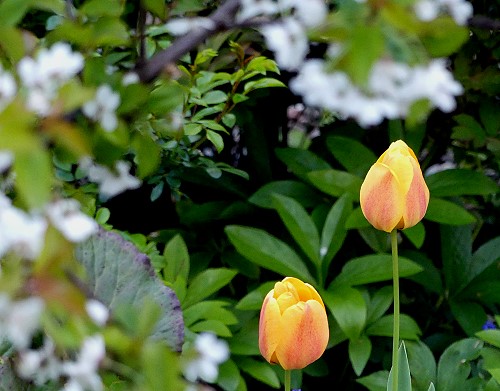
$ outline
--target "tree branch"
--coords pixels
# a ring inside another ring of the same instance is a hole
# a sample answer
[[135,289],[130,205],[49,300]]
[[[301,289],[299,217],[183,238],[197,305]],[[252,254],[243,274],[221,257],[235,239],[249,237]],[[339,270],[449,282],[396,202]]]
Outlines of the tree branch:
[[234,21],[234,17],[240,5],[240,0],[228,0],[212,13],[209,18],[213,23],[213,28],[209,29],[203,28],[197,29],[175,40],[171,46],[158,53],[149,60],[142,64],[138,64],[135,70],[142,82],[149,82],[158,77],[166,66],[176,61],[186,53],[203,43],[205,39],[220,31],[227,30]]
[[470,27],[483,29],[490,30],[500,30],[500,20],[494,19],[492,19],[488,17],[480,15],[475,15],[477,16],[474,16],[468,20],[468,26]]

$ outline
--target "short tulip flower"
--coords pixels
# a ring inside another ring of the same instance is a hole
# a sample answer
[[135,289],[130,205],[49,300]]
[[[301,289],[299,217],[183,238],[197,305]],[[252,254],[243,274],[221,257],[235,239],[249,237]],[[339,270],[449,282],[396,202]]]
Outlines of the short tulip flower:
[[412,149],[402,140],[398,140],[390,145],[368,172],[360,190],[360,202],[363,213],[368,221],[377,229],[389,232],[395,229],[404,229],[414,226],[422,219],[426,212],[429,200],[429,191],[424,179],[417,159]]
[[274,288],[265,297],[260,314],[259,331],[259,346],[261,354],[268,362],[280,364],[285,370],[301,369],[320,358],[327,346],[329,335],[327,316],[324,304],[318,292],[310,285],[292,277],[288,277],[275,284]]

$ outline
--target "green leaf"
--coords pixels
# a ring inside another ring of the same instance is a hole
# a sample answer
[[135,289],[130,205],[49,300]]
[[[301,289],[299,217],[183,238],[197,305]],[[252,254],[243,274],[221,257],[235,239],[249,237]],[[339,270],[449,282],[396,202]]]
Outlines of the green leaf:
[[368,306],[367,319],[367,324],[370,324],[381,318],[389,308],[393,301],[393,291],[392,286],[386,286],[378,290],[372,297]]
[[347,235],[347,231],[345,225],[348,217],[352,211],[352,203],[348,194],[345,194],[336,201],[328,213],[321,233],[320,254],[322,256],[324,276],[327,272],[329,266],[335,255],[340,249]]
[[88,0],[80,7],[79,11],[83,14],[89,17],[114,16],[120,16],[123,8],[121,3],[116,0],[109,0],[105,2],[98,0]]
[[32,0],[3,0],[0,4],[0,26],[5,27],[12,27],[18,24],[22,19],[31,6]]
[[223,150],[224,146],[224,142],[222,136],[221,136],[217,133],[211,130],[207,129],[206,132],[207,138],[215,147],[218,153],[219,153]]
[[349,339],[353,340],[357,340],[365,326],[366,320],[367,308],[366,303],[361,293],[356,289],[346,285],[337,285],[327,288],[329,289],[321,294],[326,305],[334,316],[339,326]]
[[275,283],[274,281],[264,283],[254,290],[245,295],[235,306],[236,309],[241,310],[260,310],[262,306],[263,301],[265,297],[274,287]]
[[290,180],[285,180],[281,181],[275,181],[267,183],[254,193],[248,200],[251,203],[263,208],[274,208],[273,201],[273,194],[279,194],[296,199],[304,207],[310,207],[318,204],[321,200],[320,196],[316,193],[312,187],[298,181]]
[[475,338],[469,338],[455,342],[448,347],[441,356],[438,363],[437,379],[437,383],[440,391],[454,391],[462,389],[465,382],[471,372],[471,366],[469,362],[479,357],[483,344],[483,342]]
[[332,169],[308,172],[307,177],[314,186],[327,194],[337,197],[341,196],[347,192],[350,193],[354,200],[359,200],[359,193],[362,182],[362,179],[354,175],[347,172]]
[[260,266],[275,272],[283,276],[291,276],[296,277],[310,283],[314,283],[314,279],[309,272],[301,258],[286,244],[263,230],[254,228],[232,225],[226,227],[225,231],[231,243],[235,246],[236,250],[250,261]]
[[163,255],[165,265],[163,269],[163,274],[166,280],[173,283],[177,280],[179,276],[183,278],[184,282],[188,280],[190,265],[190,259],[187,247],[181,235],[177,234],[173,238],[169,240],[165,247]]
[[277,148],[275,151],[277,157],[286,165],[288,169],[298,177],[309,182],[307,174],[312,171],[326,170],[331,168],[329,164],[311,151],[295,148]]
[[240,369],[242,371],[246,373],[252,377],[269,386],[273,388],[280,388],[280,382],[278,377],[276,373],[269,364],[264,362],[260,361],[247,357],[238,357],[235,361]]
[[259,347],[257,342],[259,337],[259,317],[254,317],[249,320],[243,323],[242,327],[234,334],[232,338],[228,341],[232,357],[236,358],[236,356],[243,355],[260,355]]
[[236,121],[236,117],[235,115],[231,113],[226,113],[222,118],[222,120],[223,124],[229,128],[233,128],[235,125]]
[[474,223],[476,220],[475,216],[462,207],[452,202],[446,200],[432,197],[430,200],[425,218],[431,221],[443,224],[454,225],[465,225]]
[[472,227],[469,225],[459,226],[445,225],[440,225],[441,249],[441,256],[444,274],[445,284],[452,295],[459,290],[459,287],[463,286],[468,279],[467,273],[470,261],[472,249]]
[[157,115],[161,115],[172,111],[183,105],[184,91],[179,84],[170,80],[165,81],[150,93],[150,100],[148,98],[146,110],[151,112]]
[[327,147],[332,154],[348,172],[364,178],[370,167],[376,162],[377,157],[371,150],[355,139],[341,136],[329,136],[327,139]]
[[367,376],[357,379],[356,381],[361,384],[367,388],[371,391],[387,391],[387,380],[389,375],[389,371],[379,371],[371,374]]
[[481,246],[472,256],[470,260],[467,264],[467,271],[465,275],[466,279],[463,283],[461,287],[459,287],[459,291],[464,288],[472,281],[482,273],[489,267],[500,259],[500,236],[489,241]]
[[[377,255],[368,255],[351,259],[344,266],[340,274],[335,278],[334,283],[337,284],[360,285],[388,280],[392,280],[392,256],[385,254],[379,254]],[[422,271],[423,269],[413,261],[403,257],[399,257],[399,267],[400,277],[407,277]]]
[[13,63],[17,63],[25,54],[25,43],[21,31],[13,27],[5,27],[0,24],[0,46],[1,50],[5,53],[6,57]]
[[[394,317],[392,314],[384,316],[369,326],[366,330],[366,334],[370,336],[375,336],[392,337],[393,333],[393,321]],[[417,323],[409,316],[405,314],[400,314],[400,338],[403,339],[414,340],[418,340],[422,333]]]
[[277,211],[288,230],[300,247],[309,258],[317,267],[321,267],[321,261],[319,247],[319,235],[316,227],[313,221],[305,209],[296,201],[292,198],[276,194],[273,197],[273,202]]
[[276,87],[287,87],[284,83],[277,79],[273,78],[263,78],[258,80],[254,81],[247,82],[244,86],[244,94],[247,94],[252,91],[258,89]]
[[448,197],[466,195],[486,195],[498,193],[499,189],[497,184],[483,174],[469,169],[451,169],[438,172],[430,176],[426,177],[426,182],[433,197]]
[[[398,350],[398,374],[397,391],[412,391],[411,382],[410,370],[404,341],[402,341],[400,346]],[[388,378],[387,387],[387,391],[393,391],[393,374],[392,367]]]
[[406,343],[409,363],[413,379],[414,385],[417,390],[425,390],[429,385],[436,381],[436,375],[437,365],[433,353],[427,345],[421,341],[407,341]]
[[346,229],[360,228],[364,228],[371,227],[371,225],[365,217],[360,207],[354,209],[347,219],[346,224],[345,222]]
[[203,320],[191,325],[190,330],[195,333],[210,332],[220,337],[228,337],[226,338],[232,337],[232,333],[230,329],[222,322],[218,320],[212,319]]
[[435,391],[435,388],[433,383],[432,382],[429,386],[428,391]]
[[482,330],[476,333],[475,335],[479,338],[485,342],[494,346],[498,348],[500,348],[500,330],[498,329],[490,329],[488,330]]
[[149,11],[154,15],[158,17],[163,20],[165,17],[166,6],[164,0],[141,0],[141,3],[145,9]]
[[215,320],[219,321],[225,325],[230,325],[237,324],[238,320],[234,314],[229,310],[225,308],[231,304],[228,302],[217,300],[205,300],[194,304],[185,310],[183,312],[185,326],[188,327],[192,325],[196,322],[203,319],[210,320]]
[[203,95],[202,99],[205,103],[209,105],[213,105],[226,102],[227,100],[227,94],[222,91],[218,90],[208,91],[205,95]]
[[365,336],[361,336],[358,340],[349,340],[348,351],[350,361],[357,376],[360,376],[367,363],[371,353],[372,348],[372,344],[369,338]]
[[130,307],[140,309],[151,300],[161,309],[160,318],[156,324],[152,337],[157,340],[165,341],[173,350],[180,351],[183,343],[184,327],[179,301],[174,292],[163,284],[156,276],[147,256],[139,252],[137,248],[117,234],[112,232],[108,232],[101,229],[98,233],[76,247],[75,257],[85,268],[87,275],[87,287],[94,296],[113,311],[116,307],[125,308]]
[[446,57],[454,53],[466,42],[469,37],[469,29],[465,27],[457,25],[452,18],[438,18],[424,25],[426,28],[421,37],[422,43],[432,57]]
[[212,269],[206,269],[194,277],[190,283],[187,290],[186,295],[182,303],[183,309],[187,309],[190,306],[208,297],[230,283],[232,279],[236,276],[237,272],[231,269],[223,268],[214,268]]
[[411,251],[405,251],[401,253],[401,255],[410,259],[423,268],[422,272],[412,276],[408,278],[418,283],[430,291],[439,294],[443,294],[443,284],[442,279],[441,270],[436,267],[431,259],[427,258],[423,252]]
[[137,133],[131,142],[131,146],[135,153],[135,162],[137,165],[137,176],[142,179],[154,173],[159,166],[161,157],[160,154],[161,153],[160,148],[149,135],[144,135]]
[[219,366],[219,375],[217,380],[217,384],[225,391],[236,391],[239,384],[241,380],[240,370],[236,364],[233,360],[229,359],[223,363]]
[[450,300],[450,306],[452,314],[467,335],[472,336],[479,330],[481,330],[483,324],[486,322],[487,318],[486,312],[482,306],[476,302],[471,300]]
[[141,350],[138,358],[142,364],[141,379],[142,384],[137,385],[139,389],[148,390],[162,390],[167,385],[173,389],[182,389],[184,386],[180,378],[179,374],[181,370],[179,366],[180,359],[178,360],[175,353],[171,351],[161,343],[153,342],[145,344]]
[[416,248],[421,248],[425,239],[425,229],[424,225],[420,222],[414,226],[413,227],[402,230],[403,235],[405,235]]

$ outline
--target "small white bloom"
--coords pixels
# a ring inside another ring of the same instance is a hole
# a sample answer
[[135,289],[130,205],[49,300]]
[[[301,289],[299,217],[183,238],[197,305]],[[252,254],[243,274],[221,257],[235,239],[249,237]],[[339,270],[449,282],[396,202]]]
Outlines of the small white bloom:
[[279,22],[264,26],[261,31],[270,50],[275,52],[276,61],[281,68],[289,70],[295,70],[302,64],[309,50],[309,45],[304,28],[296,19],[289,17]]
[[73,242],[81,242],[87,239],[93,234],[97,232],[98,225],[92,218],[81,212],[79,203],[73,199],[62,199],[47,205],[46,212],[53,225],[69,240]]
[[198,355],[196,358],[188,362],[184,369],[184,375],[188,381],[194,382],[198,379],[211,383],[217,379],[218,373],[218,365],[229,359],[229,350],[226,342],[218,339],[214,334],[208,333],[202,333],[195,339],[194,347]]
[[431,21],[435,19],[439,14],[439,5],[437,1],[433,0],[421,0],[414,4],[414,10],[418,18],[423,21]]
[[99,190],[102,196],[108,198],[113,197],[129,189],[136,189],[141,185],[141,181],[129,173],[130,167],[130,163],[123,161],[117,161],[115,164],[115,170],[113,171],[105,166],[94,163],[89,159],[83,159],[80,163],[80,167],[87,172],[90,181],[97,183],[99,186]]
[[62,373],[70,378],[65,385],[64,390],[99,391],[103,390],[103,385],[100,377],[97,373],[101,362],[105,356],[105,344],[102,335],[96,335],[91,337],[87,337],[84,341],[76,361],[66,362],[62,363]]
[[17,91],[17,87],[14,78],[10,73],[3,71],[0,64],[0,111],[4,109],[4,108],[15,96]]
[[122,83],[125,86],[133,84],[139,83],[140,81],[138,74],[134,72],[128,72],[123,76]]
[[441,12],[446,12],[454,19],[457,24],[461,25],[465,25],[470,17],[473,15],[473,8],[471,3],[465,0],[420,0],[414,4],[414,9],[417,16],[420,20],[427,21],[431,21],[437,18]]
[[99,122],[103,129],[109,132],[115,130],[118,125],[118,121],[115,112],[120,103],[120,95],[112,90],[110,86],[105,84],[101,86],[97,89],[95,99],[85,103],[82,108],[83,113],[89,118]]
[[59,378],[61,371],[61,364],[59,360],[55,355],[55,346],[51,339],[46,338],[42,347],[38,350],[25,350],[20,353],[20,358],[17,364],[17,372],[22,379],[31,380],[38,386],[44,385],[47,381]]
[[258,16],[268,16],[276,14],[279,10],[278,4],[274,1],[270,0],[241,0],[240,8],[237,15],[237,20],[241,22]]
[[14,155],[11,151],[7,150],[0,150],[0,173],[4,172],[11,167],[12,164],[14,159]]
[[193,30],[203,29],[207,30],[211,30],[215,28],[215,23],[211,19],[202,17],[193,17],[191,18],[178,18],[172,19],[167,22],[165,26],[170,32],[171,34],[179,36],[187,33]]
[[302,0],[279,0],[280,8],[284,11],[292,9],[294,10],[294,17],[299,21],[306,27],[314,27],[318,25],[323,22],[326,17],[328,10],[326,4],[324,0],[310,0],[306,1]]
[[85,306],[88,316],[93,320],[96,325],[101,326],[105,325],[109,317],[109,310],[104,304],[97,300],[92,299],[87,301]]

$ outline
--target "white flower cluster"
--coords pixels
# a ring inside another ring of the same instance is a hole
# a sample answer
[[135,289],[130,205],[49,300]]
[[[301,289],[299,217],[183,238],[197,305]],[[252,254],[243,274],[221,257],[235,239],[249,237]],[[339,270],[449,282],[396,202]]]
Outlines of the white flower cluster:
[[51,380],[58,380],[61,376],[68,379],[64,386],[63,391],[100,391],[104,388],[100,377],[98,371],[100,364],[105,357],[105,344],[102,335],[97,334],[84,339],[79,353],[74,361],[62,361],[55,353],[55,347],[52,341],[46,337],[45,343],[41,348],[36,350],[28,349],[20,352],[20,358],[16,368],[20,377],[26,380],[31,380],[35,385],[40,386]]
[[23,86],[27,88],[27,107],[39,115],[44,116],[50,115],[53,109],[52,104],[57,95],[59,88],[82,70],[84,62],[83,56],[77,52],[73,52],[69,44],[60,42],[55,44],[49,49],[43,48],[37,53],[36,58],[26,57],[22,59],[18,64],[17,70]]
[[198,379],[211,383],[217,380],[218,372],[218,365],[226,361],[229,357],[229,350],[226,342],[218,339],[214,334],[208,333],[200,333],[194,342],[194,348],[196,355],[196,357],[188,362],[183,371],[184,375],[189,382],[194,382]]
[[115,112],[120,103],[120,95],[114,92],[109,85],[104,84],[98,87],[94,100],[85,103],[82,108],[83,113],[89,118],[99,122],[102,128],[106,131],[110,132],[115,130],[118,125],[118,120]]
[[352,117],[362,126],[378,125],[385,117],[391,119],[405,117],[413,103],[426,98],[434,106],[445,112],[450,112],[455,108],[456,104],[454,97],[462,93],[463,89],[446,68],[446,62],[442,59],[436,59],[425,65],[419,65],[412,67],[408,64],[395,62],[390,60],[380,60],[372,68],[368,83],[364,90],[353,84],[348,75],[342,71],[327,72],[324,60],[315,59],[306,61],[297,76],[290,82],[290,87],[293,92],[303,96],[304,102],[309,105],[324,108],[338,113],[341,117],[346,118]]
[[418,0],[413,7],[418,18],[424,21],[430,21],[436,19],[441,12],[448,12],[458,25],[465,25],[473,13],[473,7],[471,3],[465,0]]
[[80,168],[85,172],[86,172],[90,181],[98,184],[100,195],[105,198],[111,198],[129,189],[136,189],[141,185],[141,181],[129,173],[131,166],[129,162],[123,161],[117,161],[115,164],[115,169],[114,171],[107,167],[94,162],[89,158],[85,158],[80,161]]
[[79,211],[80,206],[76,200],[70,199],[58,200],[47,205],[45,209],[45,213],[28,213],[12,205],[11,200],[4,195],[0,193],[0,258],[10,251],[14,252],[20,257],[32,260],[36,258],[40,253],[43,247],[46,230],[49,222],[55,227],[69,240],[73,242],[79,242],[84,240],[97,231],[98,226],[96,222],[88,216]]
[[12,100],[15,97],[17,89],[16,83],[14,77],[8,72],[4,70],[0,63],[0,111],[2,111]]
[[243,0],[241,4],[241,8],[238,14],[238,21],[244,21],[254,17],[269,16],[273,16],[277,14],[284,15],[281,19],[263,26],[260,30],[264,37],[268,48],[275,52],[276,61],[282,69],[291,70],[297,70],[303,62],[309,50],[309,42],[307,36],[307,29],[318,25],[323,22],[327,14],[327,6],[323,0],[280,0],[276,1],[268,0]]

